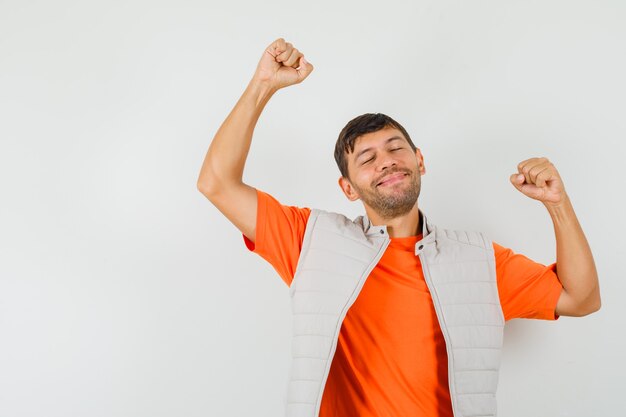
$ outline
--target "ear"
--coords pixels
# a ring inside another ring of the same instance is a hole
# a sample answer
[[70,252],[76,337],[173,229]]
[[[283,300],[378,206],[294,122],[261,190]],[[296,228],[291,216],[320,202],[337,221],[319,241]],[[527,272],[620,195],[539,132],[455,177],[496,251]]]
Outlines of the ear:
[[424,159],[422,154],[419,148],[416,148],[416,152],[415,150],[417,160],[418,160],[419,171],[421,175],[424,175],[426,172],[425,164],[424,163]]
[[342,176],[338,178],[338,183],[343,192],[350,201],[355,201],[359,199],[359,197],[356,191],[348,179]]

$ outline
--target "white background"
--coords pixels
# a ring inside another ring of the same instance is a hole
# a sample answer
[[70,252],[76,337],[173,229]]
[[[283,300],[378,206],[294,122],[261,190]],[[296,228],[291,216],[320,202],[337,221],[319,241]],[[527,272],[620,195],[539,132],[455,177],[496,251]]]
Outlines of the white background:
[[551,220],[542,204],[523,196],[508,182],[519,161],[536,156],[547,156],[558,168],[594,253],[601,283],[603,306],[598,313],[582,318],[563,318],[556,322],[517,320],[508,323],[498,397],[500,416],[625,416],[623,396],[625,336],[624,175],[626,120],[626,4],[621,1],[263,1],[55,1],[0,1],[0,13],[0,417],[37,416],[117,417],[282,415],[289,363],[291,322],[288,289],[269,264],[245,248],[241,234],[196,189],[197,177],[210,140],[245,88],[266,46],[281,36],[301,50],[316,69],[304,83],[279,91],[267,106],[256,129],[244,180],[289,204],[343,212],[352,217],[362,213],[361,203],[349,204],[336,184],[339,175],[332,154],[338,133],[349,119],[366,112],[384,112],[404,125],[424,154],[427,173],[422,179],[420,206],[435,223],[446,227],[482,230],[499,243],[545,264],[555,261],[555,243]]

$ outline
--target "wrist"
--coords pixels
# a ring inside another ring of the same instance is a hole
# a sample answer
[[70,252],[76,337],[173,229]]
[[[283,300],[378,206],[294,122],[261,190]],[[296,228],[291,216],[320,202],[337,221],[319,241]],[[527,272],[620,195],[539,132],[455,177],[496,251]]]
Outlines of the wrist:
[[544,203],[544,205],[548,211],[550,215],[554,221],[562,221],[570,217],[574,212],[569,196],[565,194],[559,203]]
[[251,93],[256,100],[257,104],[261,102],[267,102],[273,95],[278,89],[271,85],[269,82],[256,79],[257,78],[252,78],[249,83],[246,89],[246,92]]

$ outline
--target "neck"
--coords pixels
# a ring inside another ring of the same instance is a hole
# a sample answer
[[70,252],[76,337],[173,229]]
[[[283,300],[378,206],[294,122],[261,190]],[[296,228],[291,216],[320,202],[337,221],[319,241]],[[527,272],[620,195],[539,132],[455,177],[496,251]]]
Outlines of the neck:
[[389,219],[380,216],[368,207],[366,207],[366,212],[368,217],[373,225],[386,225],[388,234],[392,238],[407,237],[416,236],[422,233],[422,228],[417,201],[412,209],[406,214]]

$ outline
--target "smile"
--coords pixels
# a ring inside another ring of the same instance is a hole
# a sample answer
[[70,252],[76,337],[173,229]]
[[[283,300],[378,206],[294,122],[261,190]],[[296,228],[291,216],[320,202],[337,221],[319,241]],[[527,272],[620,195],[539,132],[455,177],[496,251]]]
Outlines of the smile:
[[404,177],[408,174],[404,173],[396,173],[398,174],[393,174],[386,177],[380,182],[376,185],[378,186],[383,185],[387,186],[388,185],[394,184],[404,179]]

